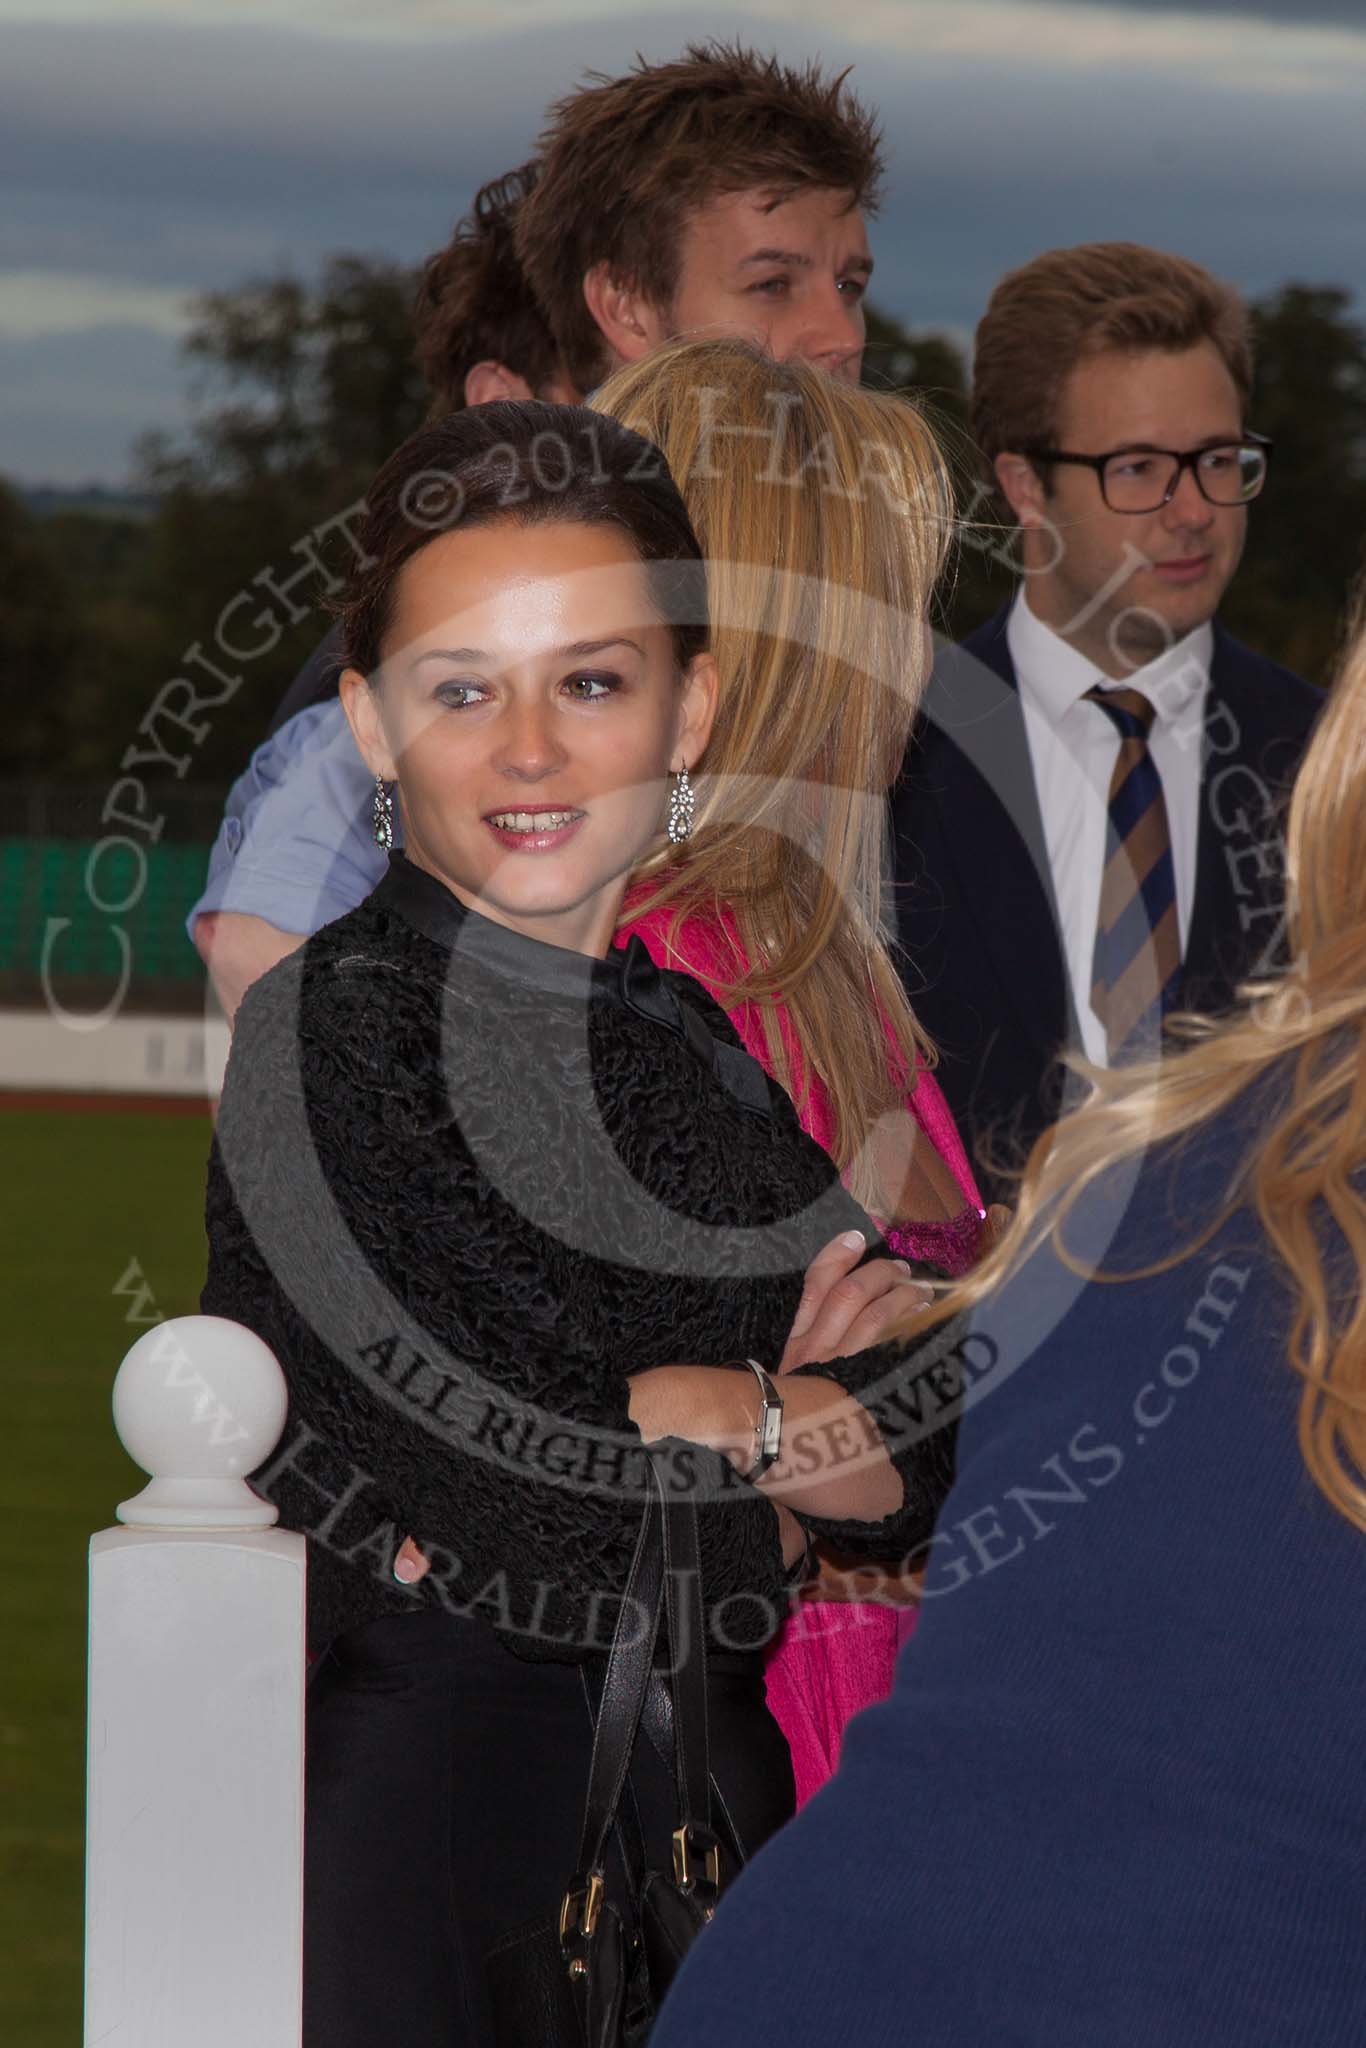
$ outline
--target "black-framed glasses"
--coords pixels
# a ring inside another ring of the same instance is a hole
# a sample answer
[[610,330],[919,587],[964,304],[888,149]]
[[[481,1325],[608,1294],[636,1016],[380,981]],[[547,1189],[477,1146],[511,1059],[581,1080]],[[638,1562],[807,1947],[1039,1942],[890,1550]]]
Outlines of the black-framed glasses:
[[1153,513],[1170,503],[1178,487],[1182,472],[1189,467],[1206,502],[1223,507],[1246,505],[1259,495],[1266,480],[1273,443],[1266,437],[1248,431],[1240,441],[1183,451],[1130,447],[1095,456],[1044,447],[1026,451],[1034,460],[1087,467],[1097,474],[1105,504],[1115,512],[1133,514]]

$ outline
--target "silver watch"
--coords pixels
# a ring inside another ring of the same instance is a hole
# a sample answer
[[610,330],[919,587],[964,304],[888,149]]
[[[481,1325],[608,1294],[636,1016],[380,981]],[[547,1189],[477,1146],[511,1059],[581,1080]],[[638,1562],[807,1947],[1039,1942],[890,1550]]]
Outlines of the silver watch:
[[761,1402],[755,1429],[755,1456],[753,1464],[744,1476],[747,1481],[752,1481],[763,1475],[777,1460],[780,1454],[784,1403],[773,1379],[763,1366],[752,1357],[743,1361],[754,1373],[760,1386]]

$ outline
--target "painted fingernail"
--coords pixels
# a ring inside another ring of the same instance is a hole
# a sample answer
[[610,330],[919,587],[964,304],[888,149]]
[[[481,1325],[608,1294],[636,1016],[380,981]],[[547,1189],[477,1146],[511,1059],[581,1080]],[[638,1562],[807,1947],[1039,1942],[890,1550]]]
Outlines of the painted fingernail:
[[840,1242],[843,1247],[852,1250],[866,1248],[866,1237],[860,1230],[850,1230],[841,1235]]
[[406,1584],[414,1582],[417,1578],[418,1568],[416,1561],[409,1557],[400,1555],[396,1560],[393,1567],[393,1575],[401,1582]]

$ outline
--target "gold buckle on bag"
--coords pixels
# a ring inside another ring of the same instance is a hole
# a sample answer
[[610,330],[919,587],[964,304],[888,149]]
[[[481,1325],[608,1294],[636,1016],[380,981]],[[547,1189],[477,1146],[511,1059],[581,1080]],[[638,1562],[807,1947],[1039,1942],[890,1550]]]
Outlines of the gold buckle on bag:
[[[674,1879],[680,1887],[688,1891],[697,1880],[698,1873],[693,1870],[691,1860],[690,1829],[682,1824],[672,1834]],[[714,1840],[704,1852],[703,1865],[706,1881],[716,1890],[720,1885],[720,1846]]]
[[590,1939],[595,1933],[605,1893],[604,1874],[596,1871],[589,1874],[586,1888],[581,1891],[567,1891],[563,1898],[559,1922],[559,1937],[562,1945],[575,1931]]

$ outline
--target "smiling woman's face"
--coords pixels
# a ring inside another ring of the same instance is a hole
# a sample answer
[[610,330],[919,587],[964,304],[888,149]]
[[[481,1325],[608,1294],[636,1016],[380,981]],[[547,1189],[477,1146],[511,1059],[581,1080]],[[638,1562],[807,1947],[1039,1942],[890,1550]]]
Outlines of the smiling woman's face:
[[671,633],[656,611],[645,566],[619,529],[565,522],[523,526],[508,522],[446,533],[428,543],[401,569],[376,689],[352,669],[342,679],[342,699],[358,744],[372,772],[398,782],[407,855],[485,916],[548,943],[602,955],[611,941],[628,873],[661,833],[668,771],[695,766],[706,744],[714,703],[716,671],[704,655],[679,679]]

